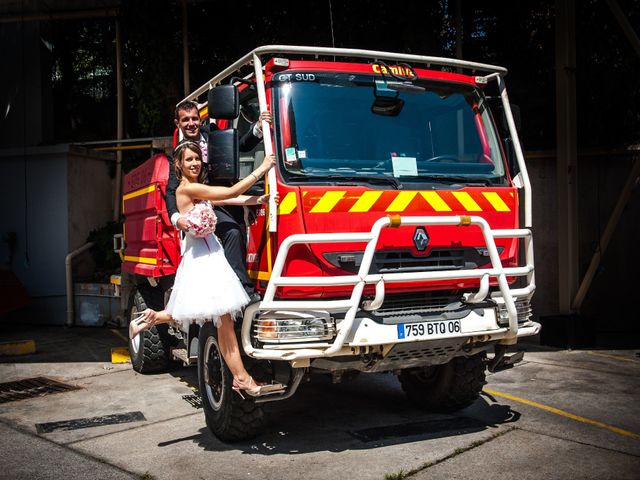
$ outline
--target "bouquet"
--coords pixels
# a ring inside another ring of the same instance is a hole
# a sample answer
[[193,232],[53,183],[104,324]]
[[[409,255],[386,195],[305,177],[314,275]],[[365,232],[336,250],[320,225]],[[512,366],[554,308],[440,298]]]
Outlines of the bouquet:
[[217,221],[217,218],[209,202],[202,202],[194,205],[194,206],[186,215],[189,232],[198,237],[205,237],[213,233],[214,233]]

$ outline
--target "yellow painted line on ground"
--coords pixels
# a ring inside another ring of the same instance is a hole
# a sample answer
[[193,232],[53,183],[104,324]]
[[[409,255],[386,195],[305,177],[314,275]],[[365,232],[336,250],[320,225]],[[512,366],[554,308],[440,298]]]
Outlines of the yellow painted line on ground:
[[128,350],[128,348],[124,347],[115,347],[111,349],[111,363],[130,363],[131,361]]
[[23,340],[19,341],[1,342],[0,345],[0,355],[10,356],[31,354],[36,352],[35,340]]
[[606,358],[623,361],[629,362],[636,363],[640,362],[640,360],[633,358],[629,358],[616,355],[606,354],[598,352],[594,352],[590,351],[592,352],[587,352],[589,353],[596,356],[600,356]]
[[583,417],[552,407],[529,400],[523,398],[489,389],[484,388],[484,392],[496,396],[508,399],[520,403],[531,406],[580,422],[608,430],[615,433],[632,438],[636,440],[640,440],[640,435],[629,431],[594,420]]
[[123,340],[128,343],[129,339],[119,331],[114,329],[111,329],[110,331]]

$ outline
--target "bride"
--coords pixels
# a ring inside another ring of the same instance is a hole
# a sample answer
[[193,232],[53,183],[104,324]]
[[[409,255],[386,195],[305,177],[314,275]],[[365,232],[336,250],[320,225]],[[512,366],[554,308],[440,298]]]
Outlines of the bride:
[[258,385],[249,374],[243,365],[233,324],[234,317],[249,302],[249,298],[236,275],[224,256],[223,248],[215,235],[216,217],[210,202],[242,204],[257,203],[262,204],[268,202],[268,194],[258,197],[240,196],[272,168],[275,162],[275,155],[266,155],[261,165],[242,180],[230,187],[210,186],[202,184],[207,175],[201,160],[201,151],[196,142],[186,141],[179,144],[174,151],[174,166],[179,185],[176,191],[177,208],[187,219],[189,229],[186,236],[183,256],[177,271],[173,288],[165,310],[157,312],[147,308],[139,318],[131,322],[129,334],[131,338],[154,325],[172,322],[179,323],[188,328],[188,324],[195,322],[201,325],[209,320],[216,325],[221,353],[233,377],[233,390],[243,391],[252,396],[257,396],[282,390],[284,385]]

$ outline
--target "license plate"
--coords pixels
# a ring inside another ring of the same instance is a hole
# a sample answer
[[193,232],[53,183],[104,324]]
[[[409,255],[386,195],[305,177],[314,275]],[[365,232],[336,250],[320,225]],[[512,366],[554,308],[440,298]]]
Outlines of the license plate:
[[415,323],[397,324],[398,339],[426,339],[450,336],[461,332],[461,324],[460,320],[449,320],[445,321],[436,321]]

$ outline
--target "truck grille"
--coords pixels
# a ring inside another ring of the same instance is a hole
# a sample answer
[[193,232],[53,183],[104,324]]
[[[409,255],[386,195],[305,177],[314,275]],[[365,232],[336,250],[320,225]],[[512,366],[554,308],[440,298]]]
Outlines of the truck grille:
[[411,292],[413,293],[393,294],[386,295],[382,307],[373,313],[386,316],[389,315],[409,313],[418,310],[423,313],[436,314],[453,310],[461,306],[460,299],[460,295],[445,295],[441,292]]
[[373,267],[377,271],[372,273],[408,272],[417,271],[433,271],[455,269],[462,269],[465,265],[465,260],[464,249],[447,249],[445,250],[432,250],[429,255],[422,255],[416,256],[410,251],[379,252],[375,254]]
[[[434,248],[427,254],[414,254],[411,249],[395,250],[381,250],[376,252],[369,273],[400,273],[405,272],[473,269],[490,262],[485,248],[463,247],[458,249],[444,248]],[[360,267],[363,256],[362,252],[329,252],[324,254],[324,258],[333,265],[343,270],[356,273]],[[498,247],[498,252],[502,253],[503,247]]]
[[445,295],[449,292],[413,292],[415,293],[396,294],[388,295],[380,309],[367,312],[367,316],[378,323],[387,324],[395,324],[403,322],[417,322],[421,321],[463,318],[469,314],[469,307],[461,302],[461,295]]

